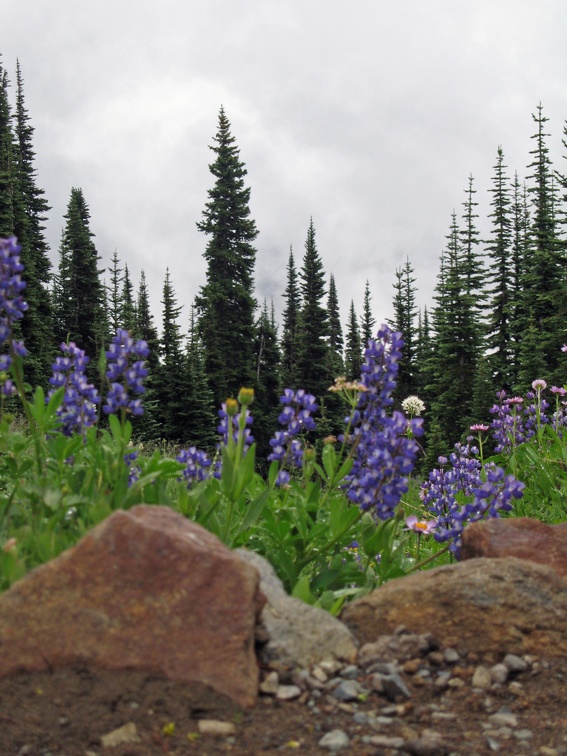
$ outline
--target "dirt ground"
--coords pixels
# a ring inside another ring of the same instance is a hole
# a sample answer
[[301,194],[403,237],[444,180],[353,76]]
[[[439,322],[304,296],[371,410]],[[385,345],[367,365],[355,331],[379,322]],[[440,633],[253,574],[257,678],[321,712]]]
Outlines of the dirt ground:
[[[417,685],[417,679],[406,673],[403,678],[411,692],[411,698],[394,704],[373,691],[365,701],[341,705],[324,696],[317,703],[318,713],[307,704],[308,692],[299,700],[286,702],[262,695],[253,709],[246,712],[202,686],[176,683],[137,672],[107,672],[72,669],[15,676],[0,681],[0,754],[28,756],[141,756],[147,754],[271,754],[293,752],[308,754],[330,753],[317,744],[325,733],[339,728],[347,733],[351,743],[342,753],[387,756],[398,754],[488,754],[496,751],[500,754],[555,756],[567,753],[567,659],[552,659],[516,679],[523,686],[512,694],[507,685],[487,692],[474,692],[470,685],[471,670],[463,669],[464,686],[441,690],[432,685]],[[513,733],[496,737],[498,750],[488,741],[484,727],[490,713],[504,709],[517,716],[519,731],[530,731],[531,737],[520,739]],[[135,724],[138,742],[103,747],[101,737],[129,723]],[[215,736],[198,733],[198,720],[215,719],[235,724],[234,735]],[[353,712],[389,713],[391,719],[379,731],[354,721]],[[361,739],[379,735],[403,737],[407,745],[401,750],[374,745]],[[428,750],[422,736],[429,729],[442,734],[442,740]]]

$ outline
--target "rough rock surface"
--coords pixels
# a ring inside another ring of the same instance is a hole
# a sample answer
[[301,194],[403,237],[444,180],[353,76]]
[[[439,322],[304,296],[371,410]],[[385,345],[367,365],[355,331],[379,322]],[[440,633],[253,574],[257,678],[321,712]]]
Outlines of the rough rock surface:
[[461,556],[462,560],[480,557],[498,558],[512,556],[545,565],[555,570],[558,574],[567,579],[567,523],[549,525],[532,518],[491,518],[484,521],[479,521],[468,526],[463,533]]
[[78,665],[113,670],[142,670],[177,681],[205,683],[244,706],[253,705],[257,697],[258,670],[254,647],[255,625],[263,604],[258,571],[225,547],[215,536],[168,508],[140,505],[129,511],[118,511],[90,532],[73,548],[32,572],[0,596],[0,678],[24,671],[37,671]]
[[260,574],[260,587],[267,600],[260,617],[260,626],[265,630],[267,642],[260,647],[259,655],[262,662],[273,669],[308,667],[324,660],[337,659],[351,663],[357,658],[357,643],[354,637],[344,624],[323,610],[309,605],[288,595],[270,563],[258,554],[244,549],[239,549],[235,553],[255,567]]
[[550,568],[513,557],[499,559],[481,558],[444,566],[390,581],[368,595],[348,605],[340,616],[361,643],[375,642],[378,636],[392,633],[401,624],[414,633],[430,632],[441,645],[465,650],[470,653],[483,653],[488,647],[493,653],[544,654],[552,657],[567,654],[567,584]]

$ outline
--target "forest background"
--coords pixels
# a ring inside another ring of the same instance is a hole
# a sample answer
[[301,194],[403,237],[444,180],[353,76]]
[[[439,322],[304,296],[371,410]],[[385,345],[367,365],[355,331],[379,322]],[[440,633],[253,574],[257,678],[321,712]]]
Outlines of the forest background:
[[[303,388],[316,395],[320,405],[319,439],[341,431],[343,410],[328,389],[338,374],[351,379],[359,375],[364,346],[376,329],[369,281],[359,300],[349,302],[347,322],[342,322],[336,282],[319,253],[313,219],[308,225],[303,253],[289,252],[286,280],[280,283],[284,306],[279,325],[273,301],[257,301],[255,294],[256,224],[251,216],[246,167],[222,106],[212,143],[211,186],[198,228],[205,236],[206,277],[189,309],[191,313],[188,333],[181,324],[175,284],[168,268],[164,272],[160,328],[151,310],[145,273],[134,283],[127,262],[114,253],[111,266],[103,270],[92,230],[89,206],[80,187],[71,188],[56,266],[51,264],[44,230],[49,204],[37,178],[31,120],[25,104],[23,77],[18,63],[12,88],[8,72],[0,67],[0,236],[16,235],[21,243],[29,307],[20,327],[30,356],[25,365],[27,383],[46,386],[60,342],[72,340],[89,354],[94,378],[98,358],[118,326],[150,344],[148,390],[144,396],[145,413],[135,426],[136,437],[146,442],[215,447],[216,408],[243,385],[255,387],[254,428],[260,459],[265,458],[278,413],[278,397],[284,387]],[[537,376],[562,386],[565,374],[567,290],[566,260],[567,178],[555,156],[550,156],[548,120],[540,103],[532,114],[533,132],[524,176],[510,174],[502,147],[494,155],[489,217],[479,220],[475,181],[470,175],[458,211],[453,211],[441,256],[433,301],[429,307],[416,307],[417,284],[411,260],[392,272],[392,326],[404,334],[405,348],[395,397],[397,405],[409,394],[418,394],[426,403],[423,468],[430,468],[439,454],[447,452],[473,421],[488,420],[497,388],[522,393]],[[567,158],[567,124],[562,142]],[[479,227],[490,229],[482,239]]]

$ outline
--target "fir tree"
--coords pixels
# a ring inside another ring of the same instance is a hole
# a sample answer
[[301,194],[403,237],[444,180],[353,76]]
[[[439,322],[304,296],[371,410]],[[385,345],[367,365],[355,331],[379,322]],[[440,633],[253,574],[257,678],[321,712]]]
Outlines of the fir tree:
[[285,294],[285,305],[283,313],[282,356],[281,378],[284,387],[299,388],[297,368],[298,350],[298,331],[301,303],[301,299],[296,268],[292,249],[290,248],[287,270],[287,284]]
[[135,333],[136,321],[136,308],[133,291],[133,286],[131,281],[127,264],[125,264],[120,301],[121,320],[124,328],[131,333]]
[[372,298],[370,292],[369,281],[366,279],[363,303],[363,309],[361,319],[361,331],[362,349],[364,354],[367,347],[369,339],[373,339],[375,335],[374,328],[376,322],[372,314],[371,303]]
[[362,352],[360,332],[353,300],[351,300],[346,331],[345,356],[345,376],[348,381],[359,380],[361,375],[362,357]]
[[216,184],[208,191],[209,199],[203,212],[203,220],[197,224],[198,229],[210,237],[204,255],[207,262],[206,282],[196,300],[199,313],[199,329],[205,351],[206,372],[217,404],[224,402],[228,396],[235,396],[243,385],[252,386],[254,377],[254,314],[256,303],[253,294],[255,256],[256,252],[252,244],[258,233],[255,223],[250,217],[249,200],[251,190],[243,185],[247,172],[239,156],[239,151],[231,134],[229,122],[222,107],[219,116],[219,125],[212,150],[217,158],[209,167]]
[[160,363],[156,379],[156,396],[158,403],[162,432],[162,437],[169,441],[183,441],[186,430],[182,418],[186,399],[187,377],[187,367],[182,346],[182,339],[180,327],[178,320],[182,307],[178,305],[176,296],[171,281],[169,269],[167,268],[163,288],[163,297],[161,301],[163,306],[162,329],[160,344]]
[[319,401],[327,395],[327,391],[333,380],[328,368],[328,344],[329,328],[327,311],[323,303],[325,295],[325,276],[322,262],[317,249],[315,239],[315,228],[311,219],[308,230],[302,269],[300,273],[300,287],[302,298],[302,307],[299,320],[297,369],[299,386],[317,397]]
[[48,288],[51,278],[51,265],[44,224],[49,207],[44,195],[44,191],[37,186],[33,142],[33,130],[25,104],[21,69],[17,62],[16,76],[17,86],[14,120],[13,204],[14,232],[21,247],[21,260],[24,265],[27,286],[25,293],[28,309],[21,323],[21,331],[28,353],[25,363],[26,380],[33,385],[47,386],[54,354],[53,343],[53,324],[50,293]]
[[214,451],[218,438],[216,433],[217,417],[213,394],[208,384],[202,345],[196,328],[195,309],[191,307],[190,326],[186,352],[189,391],[185,403],[183,414],[185,430],[185,443],[210,452]]
[[89,227],[90,213],[80,188],[73,188],[65,217],[66,221],[60,249],[60,260],[55,302],[55,323],[58,341],[74,341],[91,358],[90,369],[91,373],[96,372],[96,366],[100,350],[107,347],[108,329],[104,307],[104,290],[99,275],[97,250],[92,240],[93,235]]
[[396,281],[394,285],[395,293],[393,302],[394,314],[394,320],[390,322],[393,329],[402,333],[404,342],[403,355],[399,363],[399,369],[397,379],[397,385],[394,395],[395,402],[399,404],[409,395],[414,395],[417,391],[416,343],[417,338],[415,321],[418,313],[415,302],[416,298],[415,278],[413,276],[414,270],[408,258],[405,265],[396,271]]
[[498,147],[497,161],[494,167],[493,187],[490,191],[493,196],[491,204],[493,211],[489,216],[492,220],[492,234],[485,247],[489,255],[490,282],[487,291],[489,295],[489,308],[487,345],[491,352],[490,361],[496,386],[507,390],[511,389],[510,368],[513,347],[511,326],[512,308],[515,295],[515,267],[513,263],[512,240],[512,223],[510,215],[511,203],[509,183],[505,171],[503,148]]
[[8,96],[9,80],[6,72],[0,64],[0,236],[6,238],[12,235],[14,231],[14,214],[13,197],[14,171],[13,138],[11,119],[11,110]]
[[279,398],[281,393],[280,372],[281,357],[278,344],[277,333],[268,309],[266,299],[256,325],[256,355],[257,355],[254,405],[252,409],[254,420],[252,431],[257,444],[257,454],[260,461],[265,461],[271,450],[269,442],[277,426],[277,419],[280,412]]
[[115,333],[117,329],[124,327],[121,316],[121,297],[120,292],[122,280],[122,269],[119,265],[119,260],[116,248],[111,259],[112,265],[108,269],[110,276],[110,282],[107,295],[108,306],[107,310],[109,325],[112,333]]
[[340,311],[338,297],[334,275],[330,274],[327,306],[328,318],[329,369],[330,375],[334,377],[343,376],[345,367],[343,356],[344,342],[340,317]]

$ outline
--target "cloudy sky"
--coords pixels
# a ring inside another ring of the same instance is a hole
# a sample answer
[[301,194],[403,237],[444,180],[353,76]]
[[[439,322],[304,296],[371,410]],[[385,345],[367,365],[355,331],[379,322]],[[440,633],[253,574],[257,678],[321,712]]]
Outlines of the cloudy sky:
[[560,0],[158,0],[0,0],[2,64],[14,82],[17,58],[21,64],[27,106],[35,132],[38,180],[51,206],[47,234],[55,261],[71,187],[81,187],[91,212],[91,230],[106,266],[114,250],[129,267],[136,289],[142,268],[148,278],[156,321],[161,322],[161,291],[168,266],[187,326],[191,302],[205,279],[205,237],[196,230],[213,179],[208,168],[220,105],[224,107],[248,171],[252,214],[260,231],[257,241],[256,296],[272,298],[280,310],[290,244],[300,266],[309,219],[313,216],[318,247],[327,272],[335,275],[341,307],[345,316],[352,298],[359,312],[365,283],[369,279],[376,321],[390,317],[395,271],[409,258],[416,271],[419,307],[430,304],[441,252],[454,208],[460,215],[469,174],[474,176],[482,227],[489,212],[491,176],[498,146],[502,144],[510,175],[526,176],[535,128],[532,118],[540,101],[549,120],[551,157],[556,167],[567,170],[561,140],[567,116],[567,2]]

